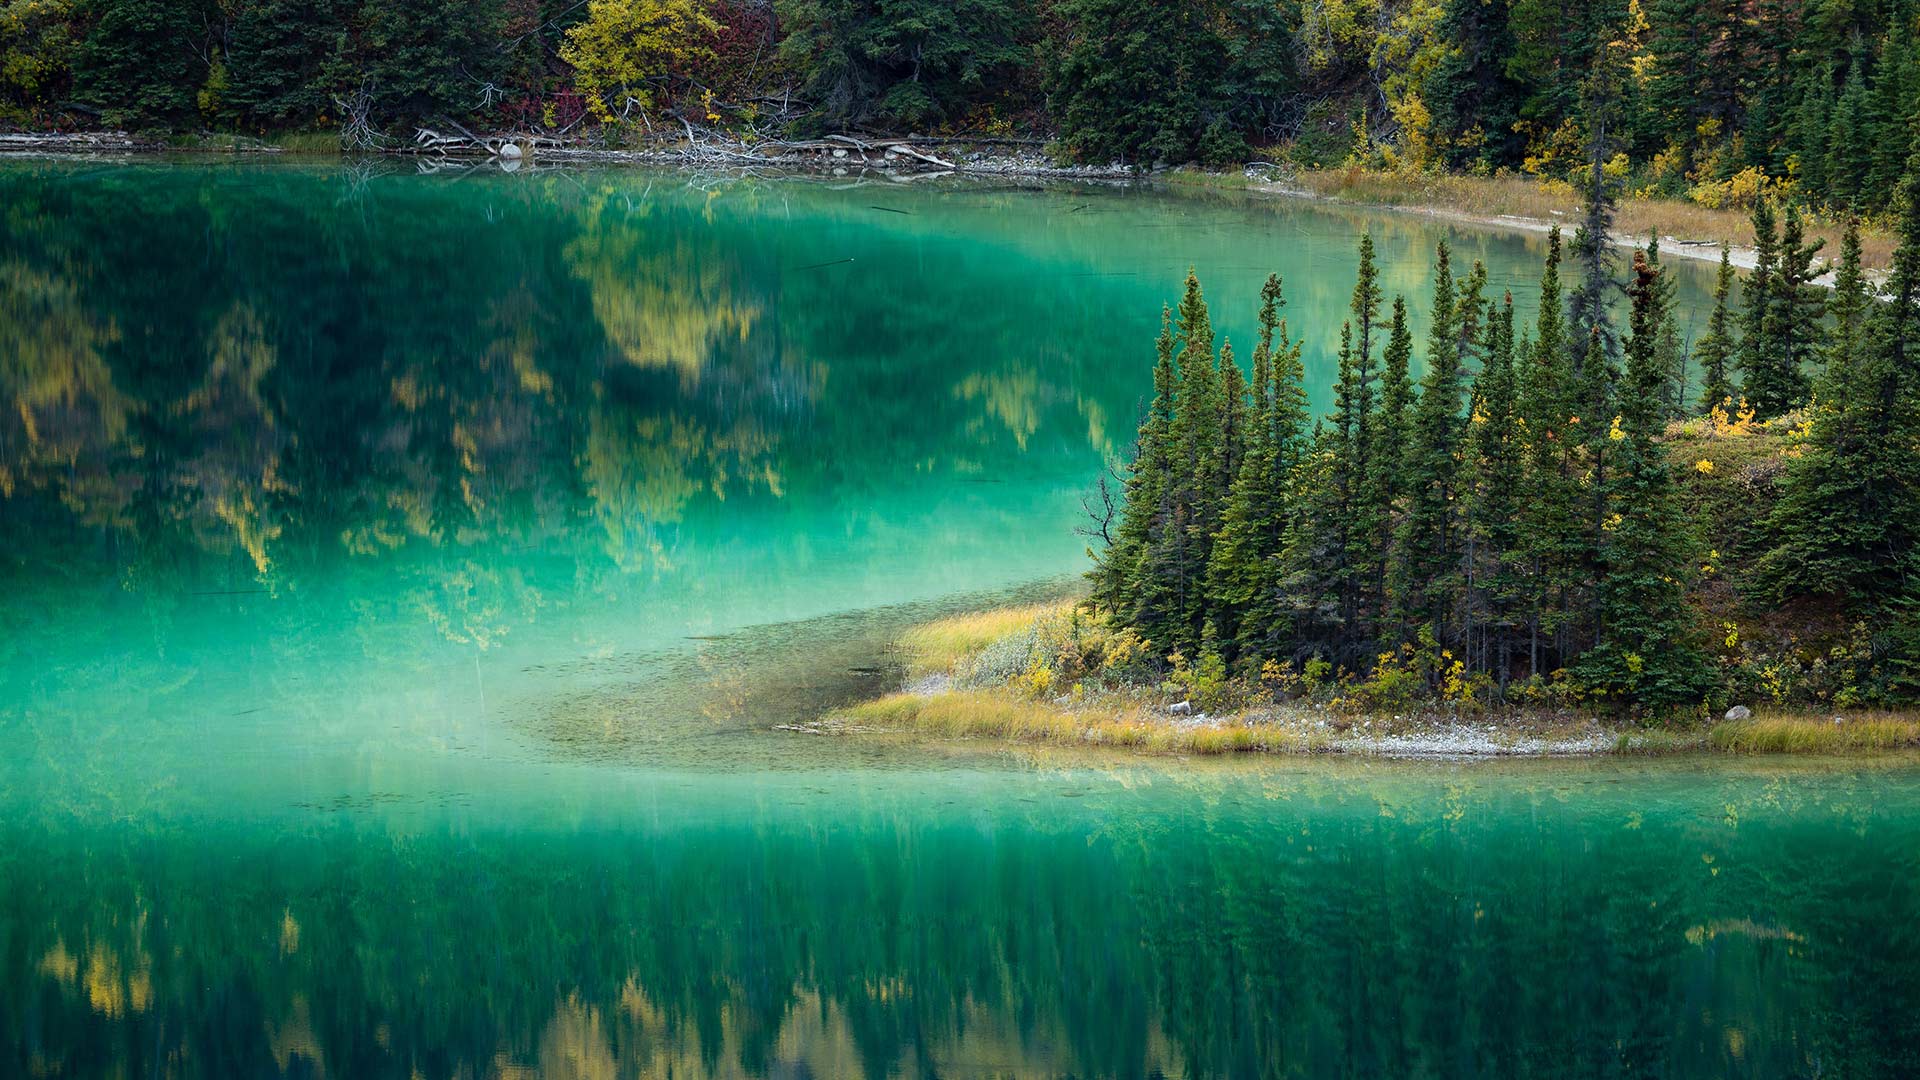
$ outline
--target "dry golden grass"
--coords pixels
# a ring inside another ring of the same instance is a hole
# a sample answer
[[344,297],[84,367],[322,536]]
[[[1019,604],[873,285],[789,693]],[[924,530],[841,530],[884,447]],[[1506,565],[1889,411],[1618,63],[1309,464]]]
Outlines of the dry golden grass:
[[[1348,167],[1323,170],[1301,170],[1292,179],[1297,186],[1317,196],[1362,203],[1433,210],[1487,220],[1510,216],[1546,223],[1575,223],[1579,212],[1578,198],[1569,188],[1545,186],[1530,177],[1512,175],[1493,177],[1388,173]],[[1617,235],[1641,239],[1656,231],[1662,237],[1717,246],[1722,240],[1740,248],[1752,245],[1751,221],[1746,211],[1707,208],[1680,200],[1622,198],[1616,222]],[[1862,236],[1863,262],[1872,269],[1889,266],[1897,238],[1881,230],[1866,230]],[[1826,253],[1838,257],[1843,227],[1838,223],[1814,222],[1807,229],[1809,236],[1826,240]]]
[[1164,753],[1221,754],[1243,752],[1301,752],[1316,748],[1298,733],[1239,724],[1210,724],[1187,727],[1147,715],[1135,707],[1103,702],[1072,708],[992,690],[966,690],[924,695],[901,693],[854,705],[834,715],[833,721],[847,725],[909,732],[943,738],[984,738],[1018,742],[1117,748]]
[[1829,719],[1787,716],[1764,717],[1718,723],[1708,732],[1708,742],[1713,748],[1738,753],[1791,753],[1810,754],[1920,748],[1920,720],[1898,715],[1848,717],[1843,724]]
[[954,615],[915,626],[902,635],[898,644],[907,657],[910,673],[949,672],[961,660],[979,652],[1000,638],[1026,629],[1042,619],[1063,615],[1071,610],[1078,601],[1062,600],[1052,602]]

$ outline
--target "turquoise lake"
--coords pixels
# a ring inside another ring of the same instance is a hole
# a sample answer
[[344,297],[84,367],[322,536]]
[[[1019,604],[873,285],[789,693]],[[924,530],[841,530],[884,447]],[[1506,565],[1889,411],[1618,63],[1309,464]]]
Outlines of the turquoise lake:
[[[0,160],[0,1077],[595,1077],[711,1076],[1896,1077],[1920,1075],[1920,761],[1193,762],[812,736],[779,729],[894,683],[891,635],[931,614],[1071,589],[1086,563],[1082,500],[1131,439],[1162,306],[1194,266],[1225,335],[1250,345],[1260,282],[1280,272],[1317,407],[1325,409],[1361,228],[1377,240],[1386,288],[1424,312],[1433,244],[1444,237],[1530,316],[1545,238],[1236,193],[991,181],[712,177],[618,169],[419,171],[410,165]],[[1711,265],[1671,260],[1687,328],[1703,324]]]

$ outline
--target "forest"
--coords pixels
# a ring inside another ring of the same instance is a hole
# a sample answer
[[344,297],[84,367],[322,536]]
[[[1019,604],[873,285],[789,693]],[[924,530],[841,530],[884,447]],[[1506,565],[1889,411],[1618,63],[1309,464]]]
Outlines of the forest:
[[[1899,187],[1900,245],[1884,289],[1862,273],[1857,227],[1848,229],[1829,293],[1797,210],[1761,202],[1753,215],[1758,260],[1733,303],[1734,271],[1724,249],[1710,324],[1690,351],[1700,376],[1692,386],[1656,242],[1634,251],[1624,284],[1611,251],[1612,198],[1601,184],[1568,248],[1554,232],[1544,268],[1537,325],[1516,328],[1512,295],[1489,296],[1484,267],[1454,268],[1444,241],[1436,252],[1427,340],[1415,345],[1404,298],[1385,299],[1365,235],[1349,315],[1339,328],[1339,372],[1332,415],[1309,418],[1297,333],[1282,316],[1283,282],[1267,279],[1248,379],[1227,340],[1217,344],[1197,277],[1162,321],[1151,399],[1119,498],[1096,504],[1093,603],[1130,638],[1118,649],[1205,691],[1235,673],[1283,689],[1357,680],[1359,697],[1385,706],[1431,695],[1458,702],[1581,703],[1657,716],[1753,696],[1848,706],[1910,702],[1920,689],[1920,154]],[[1770,642],[1760,653],[1739,639],[1757,628]]]
[[482,0],[0,0],[0,124],[32,129],[116,126],[142,131],[268,134],[352,132],[369,146],[431,118],[621,144],[694,123],[757,138],[790,131],[873,130],[1044,141],[1059,159],[1140,164],[1262,161],[1526,175],[1576,183],[1595,161],[1630,192],[1747,209],[1762,196],[1885,218],[1920,115],[1920,52],[1914,0],[1605,0],[1582,5],[1540,0]]

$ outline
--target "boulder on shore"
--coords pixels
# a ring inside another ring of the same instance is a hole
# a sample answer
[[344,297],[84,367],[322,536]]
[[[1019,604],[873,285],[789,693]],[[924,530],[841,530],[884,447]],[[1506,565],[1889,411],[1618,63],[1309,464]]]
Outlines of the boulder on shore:
[[1724,715],[1725,720],[1731,722],[1745,721],[1751,718],[1752,712],[1749,707],[1742,705],[1736,705],[1728,710]]

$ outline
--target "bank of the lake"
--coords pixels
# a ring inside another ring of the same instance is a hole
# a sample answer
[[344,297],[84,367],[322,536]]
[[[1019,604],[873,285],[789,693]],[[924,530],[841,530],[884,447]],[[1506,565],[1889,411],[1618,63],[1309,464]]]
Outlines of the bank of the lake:
[[[842,176],[872,174],[902,181],[957,176],[1152,183],[1178,188],[1227,188],[1259,195],[1406,213],[1488,229],[1543,233],[1556,226],[1570,227],[1578,212],[1578,197],[1566,184],[1524,175],[1477,176],[1434,171],[1279,167],[1258,161],[1241,168],[1138,168],[1116,163],[1097,165],[1064,163],[1048,154],[1045,139],[957,139],[862,135],[784,144],[751,141],[724,132],[708,131],[694,140],[667,138],[637,146],[610,148],[578,140],[562,142],[505,131],[455,137],[444,147],[398,144],[379,155],[468,168],[483,165],[522,169],[537,165],[628,166],[748,173],[765,170],[815,171]],[[1659,235],[1665,252],[1677,258],[1716,261],[1724,243],[1735,266],[1749,270],[1756,261],[1749,210],[1743,207],[1709,207],[1681,199],[1637,195],[1621,201],[1615,240],[1625,248]],[[299,133],[258,138],[216,135],[151,138],[110,131],[77,133],[35,132],[0,135],[0,153],[115,155],[162,153],[338,155],[342,152],[333,133]],[[1862,264],[1883,271],[1891,259],[1895,238],[1883,228],[1862,229]],[[1844,221],[1811,218],[1807,234],[1837,253]]]
[[[1370,701],[1361,679],[1300,675],[1271,667],[1259,677],[1208,679],[1177,661],[1171,671],[1129,667],[1134,657],[1120,657],[1088,672],[1072,668],[1086,638],[1111,637],[1080,599],[990,609],[944,617],[911,627],[895,644],[906,679],[899,689],[783,730],[833,736],[915,735],[929,738],[1099,748],[1146,754],[1352,754],[1400,758],[1559,757],[1611,754],[1658,755],[1690,752],[1836,754],[1920,751],[1920,716],[1908,710],[1816,709],[1768,704],[1643,722],[1578,706],[1417,696],[1390,710]],[[1079,675],[1063,686],[1057,670],[1064,666]]]

